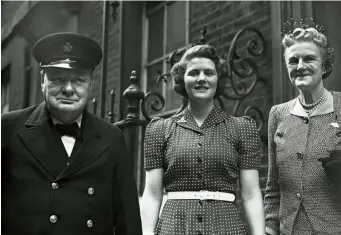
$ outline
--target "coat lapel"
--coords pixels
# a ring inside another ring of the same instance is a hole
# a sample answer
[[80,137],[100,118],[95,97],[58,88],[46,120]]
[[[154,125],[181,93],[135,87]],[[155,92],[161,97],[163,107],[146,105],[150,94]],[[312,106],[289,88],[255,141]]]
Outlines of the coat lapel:
[[18,131],[18,134],[27,148],[32,154],[34,158],[45,170],[48,174],[49,178],[55,179],[61,171],[65,166],[67,158],[65,150],[63,145],[57,133],[52,130],[50,123],[50,116],[47,110],[44,102],[42,102],[32,114],[29,118],[25,124],[27,128],[22,130]]
[[78,171],[87,166],[99,158],[104,150],[108,147],[107,141],[104,140],[103,137],[96,127],[96,122],[95,124],[94,119],[86,110],[83,115],[82,124],[82,135],[83,141],[79,148],[75,154],[73,159],[67,167],[61,172],[57,178],[57,180],[64,178],[71,175]]

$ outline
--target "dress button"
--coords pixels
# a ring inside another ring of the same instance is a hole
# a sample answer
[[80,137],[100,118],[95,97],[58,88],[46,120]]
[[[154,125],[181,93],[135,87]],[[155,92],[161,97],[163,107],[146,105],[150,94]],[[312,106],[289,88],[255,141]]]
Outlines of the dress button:
[[88,187],[88,195],[93,195],[95,191],[94,192],[94,188],[90,187],[89,189]]
[[52,184],[52,189],[58,189],[59,187],[58,183],[54,182]]
[[296,196],[299,200],[300,199],[302,198],[300,193],[297,193]]
[[201,223],[203,219],[201,215],[198,215],[197,219],[199,223]]
[[303,157],[302,153],[298,153],[300,152],[296,153],[298,159],[302,159]]
[[50,218],[50,222],[52,223],[56,223],[58,219],[59,218],[55,215],[51,215]]
[[87,227],[91,228],[92,226],[93,228],[93,221],[92,220],[88,220],[87,223]]
[[202,179],[203,178],[201,174],[198,174],[197,177],[198,179]]
[[198,163],[202,163],[202,159],[199,157],[197,157],[197,161]]
[[202,147],[202,144],[200,143],[197,144],[198,147]]

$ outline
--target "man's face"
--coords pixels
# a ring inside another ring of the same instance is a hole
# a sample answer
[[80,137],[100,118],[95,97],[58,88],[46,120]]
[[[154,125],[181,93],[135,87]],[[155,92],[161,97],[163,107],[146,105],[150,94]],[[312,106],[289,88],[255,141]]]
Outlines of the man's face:
[[42,91],[46,101],[49,108],[57,111],[66,112],[81,113],[85,107],[87,103],[89,97],[91,93],[92,85],[92,71],[90,70],[71,69],[55,68],[45,68],[42,73],[42,77],[41,81]]

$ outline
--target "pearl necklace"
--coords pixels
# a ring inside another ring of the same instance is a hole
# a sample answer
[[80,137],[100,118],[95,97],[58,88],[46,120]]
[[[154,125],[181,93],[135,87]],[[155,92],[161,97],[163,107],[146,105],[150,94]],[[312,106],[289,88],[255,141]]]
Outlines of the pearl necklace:
[[327,98],[327,94],[324,90],[324,92],[320,99],[315,102],[311,104],[307,104],[302,101],[302,99],[299,99],[299,100],[301,104],[305,110],[308,116],[309,116],[317,110],[320,106],[326,102]]

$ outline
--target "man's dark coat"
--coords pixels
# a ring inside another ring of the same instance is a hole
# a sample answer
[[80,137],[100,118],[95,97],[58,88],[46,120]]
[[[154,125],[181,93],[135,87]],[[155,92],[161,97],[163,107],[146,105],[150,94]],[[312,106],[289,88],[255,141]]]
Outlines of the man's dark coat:
[[[115,226],[117,235],[138,235],[142,234],[137,192],[135,184],[131,157],[127,155],[127,150],[122,133],[117,127],[85,111],[81,125],[82,141],[77,151],[71,155],[72,159],[69,165],[67,165],[68,157],[60,137],[53,126],[44,102],[42,104],[22,110],[6,113],[1,116],[2,137],[1,141],[2,179],[2,234],[11,235],[20,235],[24,234],[33,235],[112,235]],[[52,187],[52,183],[58,183],[58,188]]]

